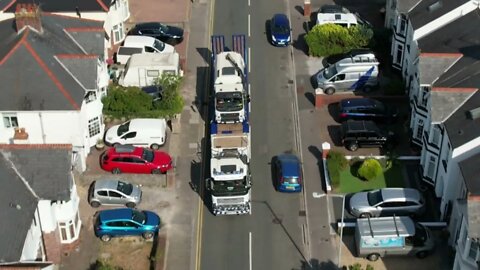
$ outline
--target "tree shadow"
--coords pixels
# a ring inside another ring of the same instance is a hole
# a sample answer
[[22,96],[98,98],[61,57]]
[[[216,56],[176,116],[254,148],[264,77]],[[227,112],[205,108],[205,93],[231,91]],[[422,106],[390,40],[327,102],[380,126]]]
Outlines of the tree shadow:
[[208,107],[209,102],[208,102],[210,94],[210,89],[211,89],[210,85],[211,79],[210,81],[211,76],[209,67],[197,67],[196,86],[196,94],[195,99],[191,105],[192,109],[196,108],[204,122],[208,122]]
[[306,55],[308,55],[308,48],[307,44],[305,40],[305,33],[302,33],[297,36],[297,39],[294,40],[292,45],[294,49],[298,50],[302,52]]
[[315,95],[311,92],[305,92],[305,94],[304,95],[307,100],[314,106],[315,106]]
[[294,270],[339,270],[344,268],[338,268],[337,264],[330,260],[321,262],[317,259],[311,259],[307,261],[301,261],[301,268],[299,269],[291,269]]
[[296,5],[294,8],[298,13],[299,11],[299,14],[304,15],[304,8],[301,6]]

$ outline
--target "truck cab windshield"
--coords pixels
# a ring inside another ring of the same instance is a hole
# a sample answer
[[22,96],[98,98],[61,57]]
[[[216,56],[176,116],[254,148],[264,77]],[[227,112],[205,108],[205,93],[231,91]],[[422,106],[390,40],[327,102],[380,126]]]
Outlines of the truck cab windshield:
[[212,195],[217,196],[225,196],[242,195],[246,195],[248,192],[250,188],[247,184],[247,182],[245,178],[240,180],[222,181],[211,181],[211,185],[212,189],[211,188]]
[[239,92],[220,92],[215,95],[216,99],[216,110],[221,111],[238,111],[243,109],[243,97],[241,93]]

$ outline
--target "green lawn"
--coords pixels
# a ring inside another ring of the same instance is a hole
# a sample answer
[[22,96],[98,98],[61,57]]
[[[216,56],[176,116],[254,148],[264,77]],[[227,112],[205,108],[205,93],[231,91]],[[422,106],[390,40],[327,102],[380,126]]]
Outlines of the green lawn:
[[381,175],[375,179],[370,181],[364,181],[352,175],[351,171],[351,167],[349,166],[344,170],[340,172],[340,182],[339,187],[335,188],[335,192],[340,193],[352,193],[361,191],[381,188],[388,187],[405,187],[402,171],[403,166],[401,165],[394,165],[386,171]]

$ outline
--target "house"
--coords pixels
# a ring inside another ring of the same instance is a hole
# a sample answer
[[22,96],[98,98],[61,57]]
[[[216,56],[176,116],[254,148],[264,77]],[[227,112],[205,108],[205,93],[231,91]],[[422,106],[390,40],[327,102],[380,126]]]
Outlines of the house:
[[471,208],[475,208],[477,197],[471,195],[477,192],[471,184],[473,180],[461,175],[467,161],[480,165],[480,159],[474,157],[480,153],[480,73],[480,27],[480,2],[471,0],[431,1],[433,0],[402,1],[388,0],[386,6],[386,20],[385,25],[393,30],[391,54],[393,67],[400,70],[406,83],[411,107],[410,127],[412,143],[421,147],[421,173],[424,183],[433,187],[436,196],[441,199],[440,210],[441,218],[449,223],[450,242],[456,251],[455,269],[477,269],[478,251],[476,226],[467,226],[479,221],[476,216],[467,213]]
[[105,59],[103,22],[81,18],[77,18],[41,12],[36,5],[17,5],[16,18],[0,21],[0,79],[2,83],[2,91],[0,91],[0,113],[2,120],[0,127],[0,143],[47,144],[72,144],[73,158],[76,169],[83,172],[86,168],[86,157],[91,149],[102,136],[104,131],[101,97],[106,94],[109,79]]
[[102,21],[107,45],[107,48],[120,43],[126,38],[126,23],[130,16],[128,0],[60,0],[38,0],[34,1],[28,0],[12,0],[10,1],[0,1],[0,20],[13,19],[16,9],[17,4],[27,4],[36,3],[45,12],[72,17]]
[[0,268],[9,267],[28,266],[32,269],[56,269],[51,267],[60,264],[61,256],[66,250],[70,250],[76,246],[82,225],[79,215],[79,199],[72,171],[72,162],[73,154],[71,145],[49,144],[32,144],[26,145],[0,144],[0,182],[2,187],[0,191],[0,242]]

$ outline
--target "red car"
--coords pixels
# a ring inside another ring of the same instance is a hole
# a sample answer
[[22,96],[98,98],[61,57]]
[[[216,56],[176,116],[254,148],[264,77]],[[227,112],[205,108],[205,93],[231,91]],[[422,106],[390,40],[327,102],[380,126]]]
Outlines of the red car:
[[136,147],[128,145],[118,145],[120,146],[113,147],[104,152],[100,157],[101,168],[107,171],[110,171],[114,174],[118,174],[123,172],[128,173],[150,173],[154,174],[165,173],[172,168],[172,158],[167,153],[140,147]]

